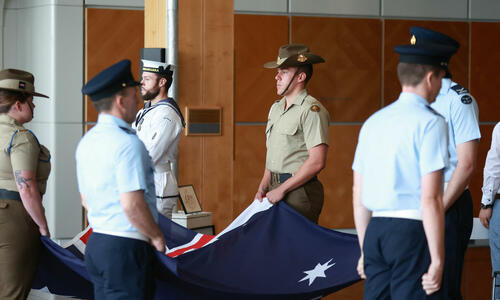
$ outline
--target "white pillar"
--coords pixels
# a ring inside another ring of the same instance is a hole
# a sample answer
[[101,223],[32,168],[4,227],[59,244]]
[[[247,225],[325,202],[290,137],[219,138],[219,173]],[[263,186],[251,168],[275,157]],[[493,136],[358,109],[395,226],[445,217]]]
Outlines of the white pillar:
[[49,96],[51,99],[35,98],[35,118],[26,126],[34,131],[40,142],[50,148],[52,168],[43,202],[48,220],[49,229],[53,238],[60,239],[72,237],[82,229],[82,213],[76,178],[74,152],[83,132],[83,97],[80,90],[83,83],[84,65],[84,9],[82,0],[6,0],[3,17],[4,29],[2,40],[3,68],[18,68],[34,73],[36,90]]

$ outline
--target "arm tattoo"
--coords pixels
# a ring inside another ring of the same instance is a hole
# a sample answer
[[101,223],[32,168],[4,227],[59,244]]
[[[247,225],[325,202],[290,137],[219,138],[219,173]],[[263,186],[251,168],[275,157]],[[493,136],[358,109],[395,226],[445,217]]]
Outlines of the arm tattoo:
[[32,178],[28,178],[21,176],[21,171],[19,170],[14,171],[16,182],[19,187],[20,190],[27,189],[30,187],[28,183],[32,180]]

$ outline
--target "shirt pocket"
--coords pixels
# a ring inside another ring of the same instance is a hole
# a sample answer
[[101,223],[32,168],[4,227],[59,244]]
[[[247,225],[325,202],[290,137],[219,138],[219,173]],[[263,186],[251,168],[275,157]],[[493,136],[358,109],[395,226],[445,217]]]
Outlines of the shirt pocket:
[[280,124],[280,126],[274,129],[277,130],[278,136],[277,135],[279,147],[287,150],[282,151],[288,151],[288,153],[294,153],[299,150],[303,148],[304,142],[304,138],[299,126],[298,122],[291,123],[285,124]]
[[293,123],[291,124],[281,125],[278,131],[281,134],[292,136],[296,135],[296,134],[298,130],[298,123]]

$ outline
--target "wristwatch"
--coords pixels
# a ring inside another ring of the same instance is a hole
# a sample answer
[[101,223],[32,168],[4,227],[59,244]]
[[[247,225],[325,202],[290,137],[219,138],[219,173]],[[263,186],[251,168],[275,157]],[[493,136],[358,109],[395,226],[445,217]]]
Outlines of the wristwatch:
[[485,205],[486,204],[481,203],[481,209],[486,209],[494,207],[493,206],[493,204],[489,204]]

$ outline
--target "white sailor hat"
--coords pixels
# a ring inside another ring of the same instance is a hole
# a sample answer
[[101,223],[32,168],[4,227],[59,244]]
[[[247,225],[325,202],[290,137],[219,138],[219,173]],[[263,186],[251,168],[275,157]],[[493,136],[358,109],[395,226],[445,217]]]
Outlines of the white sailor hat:
[[174,66],[163,62],[154,61],[150,60],[142,59],[142,64],[141,71],[144,72],[149,72],[169,75],[167,74],[172,74],[174,70]]

